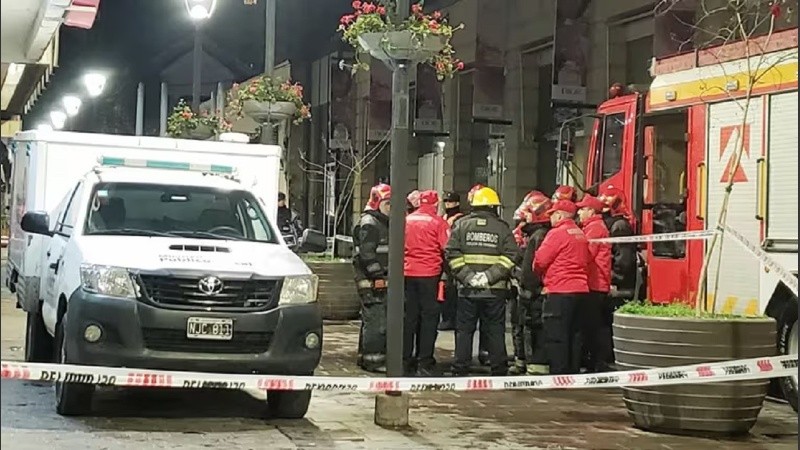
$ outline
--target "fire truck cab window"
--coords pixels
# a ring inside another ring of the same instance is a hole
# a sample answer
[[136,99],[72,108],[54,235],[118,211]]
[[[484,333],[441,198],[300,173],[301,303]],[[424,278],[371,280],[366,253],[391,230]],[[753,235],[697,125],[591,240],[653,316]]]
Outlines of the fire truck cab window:
[[594,178],[595,183],[604,181],[620,171],[622,163],[623,135],[625,119],[625,113],[609,114],[604,119],[598,142],[598,146],[599,154],[597,154],[596,163],[600,167],[596,167]]
[[[653,120],[652,147],[653,151],[652,172],[649,176],[651,180],[653,229],[654,234],[678,232],[686,231],[686,190],[687,144],[686,140],[687,124],[686,113],[665,115]],[[653,242],[653,255],[660,258],[681,259],[686,256],[686,241]]]

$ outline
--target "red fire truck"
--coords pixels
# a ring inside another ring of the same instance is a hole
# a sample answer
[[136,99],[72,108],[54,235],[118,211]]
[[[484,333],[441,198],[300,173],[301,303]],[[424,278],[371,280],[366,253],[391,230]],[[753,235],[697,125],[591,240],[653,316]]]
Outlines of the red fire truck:
[[[715,228],[738,145],[743,140],[744,148],[740,166],[732,175],[734,181],[726,222],[797,277],[798,243],[798,30],[794,28],[751,43],[749,53],[741,42],[656,60],[652,67],[654,79],[647,93],[623,92],[599,105],[591,136],[584,185],[596,188],[610,184],[623,189],[635,212],[640,234],[654,234]],[[708,292],[712,292],[718,269],[720,279],[716,298],[706,294],[707,302],[718,313],[752,315],[765,313],[778,321],[778,347],[782,354],[798,354],[797,318],[798,304],[796,287],[790,288],[749,251],[729,237],[723,240],[721,261],[714,254],[708,272]],[[654,242],[641,246],[646,264],[647,298],[655,302],[669,302],[679,299],[695,299],[708,240]],[[797,376],[780,382],[786,397],[797,410]],[[748,79],[755,73],[760,74],[749,98],[746,94]]]

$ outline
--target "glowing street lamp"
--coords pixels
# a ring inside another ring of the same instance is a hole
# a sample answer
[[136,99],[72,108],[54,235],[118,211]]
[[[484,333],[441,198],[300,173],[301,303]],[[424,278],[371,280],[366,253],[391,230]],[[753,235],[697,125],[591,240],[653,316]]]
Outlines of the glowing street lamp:
[[82,104],[81,100],[77,97],[72,95],[68,95],[63,98],[63,103],[65,110],[66,114],[70,117],[77,115]]
[[184,0],[188,12],[192,20],[197,21],[205,20],[211,17],[216,6],[217,0]]
[[85,86],[88,92],[91,97],[97,97],[102,94],[107,80],[106,76],[100,73],[92,72],[84,75],[83,80]]
[[63,129],[66,123],[67,118],[67,114],[60,110],[50,111],[50,117],[53,128],[57,130]]

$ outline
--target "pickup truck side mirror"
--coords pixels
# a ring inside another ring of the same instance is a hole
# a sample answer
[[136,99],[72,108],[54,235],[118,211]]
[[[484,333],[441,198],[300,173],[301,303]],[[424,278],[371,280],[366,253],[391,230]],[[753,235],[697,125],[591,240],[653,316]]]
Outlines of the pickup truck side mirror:
[[51,236],[54,234],[50,229],[50,221],[49,216],[46,212],[32,211],[33,212],[28,212],[23,215],[20,225],[23,231],[34,234],[37,234],[47,236]]
[[326,251],[327,247],[327,237],[322,233],[316,230],[310,229],[305,229],[299,243],[299,244],[296,248],[296,253],[320,253]]

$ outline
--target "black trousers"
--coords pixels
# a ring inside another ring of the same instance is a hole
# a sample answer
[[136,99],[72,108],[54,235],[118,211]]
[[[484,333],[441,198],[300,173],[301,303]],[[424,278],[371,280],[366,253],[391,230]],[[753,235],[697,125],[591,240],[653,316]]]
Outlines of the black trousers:
[[491,365],[491,373],[495,376],[507,375],[508,359],[505,343],[506,297],[481,298],[469,297],[459,297],[456,326],[455,361],[453,365],[454,375],[464,375],[468,373],[472,361],[473,339],[479,320],[481,329],[481,341],[485,341]]
[[578,315],[581,335],[583,339],[583,349],[586,353],[586,368],[592,372],[604,372],[608,370],[608,361],[610,357],[611,349],[607,341],[608,337],[605,333],[606,323],[604,312],[607,305],[608,294],[594,291],[584,295],[578,306]]
[[580,359],[575,357],[574,339],[579,326],[577,320],[577,310],[579,302],[588,294],[565,294],[553,293],[547,295],[543,305],[543,321],[545,337],[545,344],[547,355],[550,365],[550,373],[554,375],[576,373],[580,370],[575,361]]
[[601,331],[605,345],[608,349],[607,360],[605,361],[609,364],[613,364],[615,359],[614,357],[613,332],[613,316],[616,310],[626,303],[630,301],[630,299],[619,297],[613,297],[609,295],[606,295],[603,301],[603,309],[602,313],[603,317],[603,323]]
[[454,324],[456,320],[456,314],[458,302],[458,290],[456,284],[451,280],[447,280],[445,287],[445,300],[441,306],[441,321],[444,322]]
[[515,345],[515,357],[529,365],[547,365],[548,363],[544,338],[542,318],[543,296],[539,296],[533,299],[520,297],[516,299],[517,309],[517,330],[511,329],[514,335]]
[[361,327],[359,337],[359,365],[366,370],[372,371],[385,365],[386,347],[386,325],[387,321],[386,298],[387,290],[361,289],[359,293],[361,304]]
[[434,358],[435,344],[437,338],[440,310],[439,302],[437,300],[439,276],[433,277],[405,277],[405,312],[403,356],[406,366],[410,367],[418,364],[418,367],[428,369],[434,367],[436,363]]

